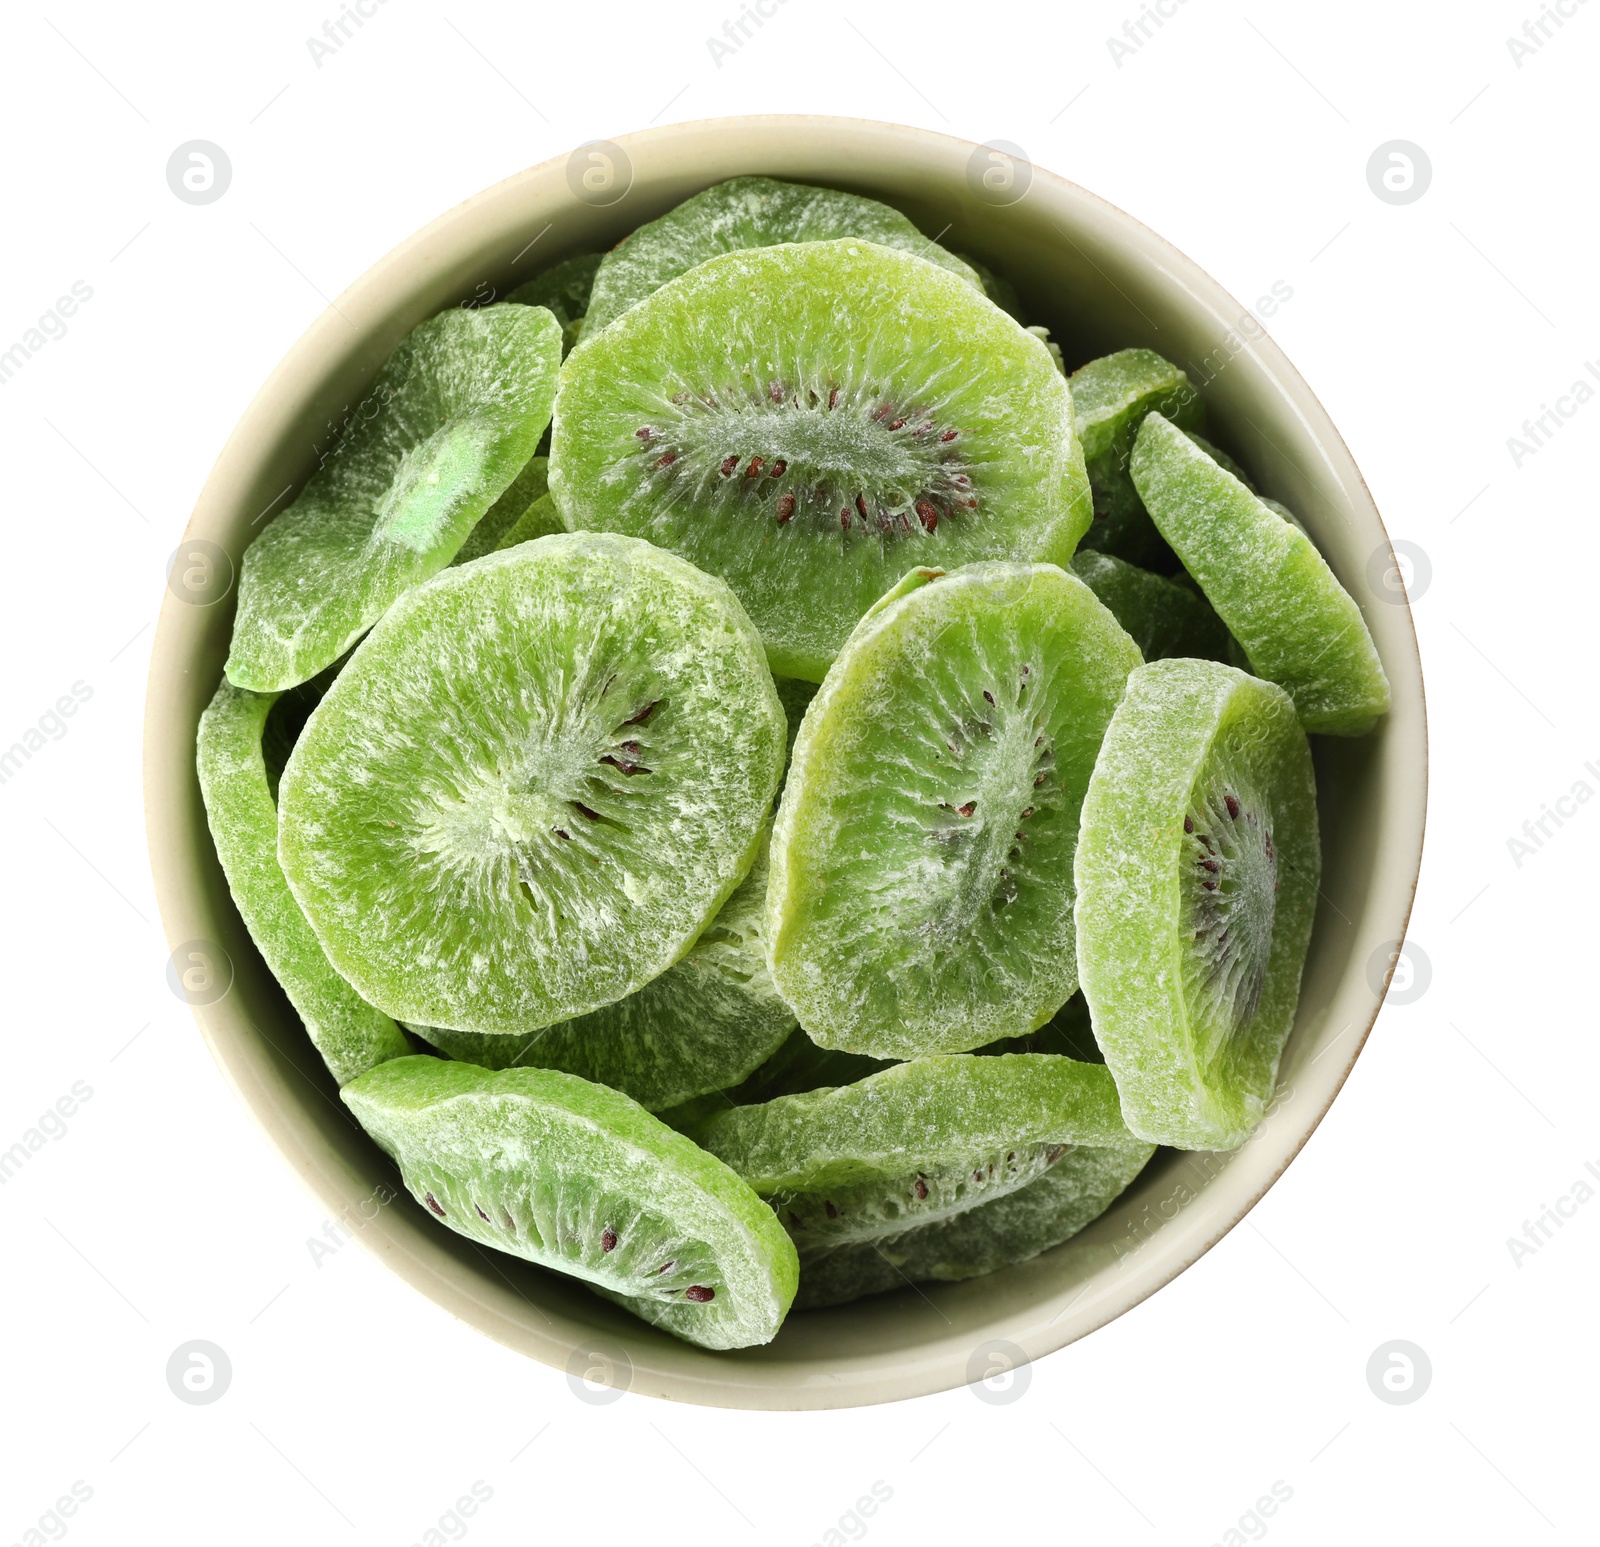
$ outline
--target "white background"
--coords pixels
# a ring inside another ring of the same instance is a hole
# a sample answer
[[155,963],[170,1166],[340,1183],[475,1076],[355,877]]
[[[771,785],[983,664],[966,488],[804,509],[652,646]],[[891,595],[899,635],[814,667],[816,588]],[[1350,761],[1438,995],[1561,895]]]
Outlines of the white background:
[[[18,1541],[77,1479],[93,1494],[65,1524],[75,1542],[414,1543],[479,1479],[493,1495],[466,1524],[469,1541],[820,1542],[875,1480],[893,1494],[864,1527],[882,1546],[990,1538],[1099,1542],[1592,1541],[1599,1199],[1518,1263],[1506,1242],[1600,1160],[1594,962],[1600,803],[1584,805],[1518,866],[1507,841],[1597,765],[1595,451],[1600,405],[1586,405],[1519,468],[1506,442],[1600,357],[1594,285],[1594,95],[1600,4],[1586,4],[1518,67],[1507,45],[1536,2],[1418,6],[1190,0],[1118,66],[1107,46],[1138,4],[857,8],[790,0],[729,59],[708,49],[735,2],[547,7],[391,0],[318,69],[305,42],[335,10],[301,0],[273,5],[49,6],[3,23],[1,349],[80,280],[93,298],[0,389],[2,744],[10,744],[79,681],[93,697],[0,791],[6,993],[0,1150],[81,1080],[93,1095],[3,1188],[3,1544]],[[1110,1327],[1038,1364],[1018,1401],[987,1406],[966,1389],[878,1409],[778,1416],[576,1400],[565,1379],[458,1326],[350,1245],[314,1264],[323,1216],[223,1087],[184,1006],[171,995],[144,850],[138,753],[144,673],[166,565],[213,458],[258,385],[330,298],[419,225],[495,180],[580,144],[659,122],[755,111],[831,111],[1010,141],[1160,230],[1248,304],[1279,280],[1294,292],[1269,325],[1347,437],[1393,533],[1424,550],[1432,579],[1415,605],[1432,711],[1431,829],[1412,935],[1432,963],[1426,993],[1386,1009],[1347,1087],[1301,1157],[1243,1225],[1172,1285]],[[163,1376],[172,1349],[201,1337],[228,1351],[233,1384],[214,1406],[177,1402]],[[234,164],[226,196],[194,208],[168,191],[167,156],[195,137],[222,144]],[[1367,157],[1395,137],[1422,145],[1434,168],[1426,196],[1397,208],[1369,191]],[[1379,1402],[1364,1376],[1373,1349],[1401,1337],[1427,1350],[1433,1383],[1411,1406]],[[1292,1496],[1270,1519],[1245,1513],[1278,1481]]]

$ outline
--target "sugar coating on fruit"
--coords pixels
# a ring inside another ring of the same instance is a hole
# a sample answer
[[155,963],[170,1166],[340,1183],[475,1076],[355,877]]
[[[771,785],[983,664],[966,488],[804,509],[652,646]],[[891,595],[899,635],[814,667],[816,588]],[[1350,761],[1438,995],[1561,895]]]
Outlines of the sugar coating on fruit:
[[812,1038],[825,1046],[894,1059],[965,1050],[1042,1026],[1077,987],[1070,880],[1079,809],[1105,727],[1140,654],[1086,585],[1052,566],[989,564],[926,580],[864,618],[825,680],[801,725],[774,830],[768,923],[773,978]]
[[764,917],[768,867],[765,842],[749,873],[684,957],[631,995],[575,1019],[510,1037],[415,1027],[419,1034],[452,1057],[490,1068],[521,1066],[557,1068],[616,1088],[655,1112],[740,1083],[780,1048],[795,1026],[793,1014],[778,994],[766,967]]
[[654,293],[575,352],[564,374],[552,433],[551,490],[568,526],[617,530],[648,538],[729,581],[761,630],[775,673],[817,681],[864,610],[914,564],[949,566],[985,559],[1066,561],[1090,520],[1090,502],[1067,386],[1044,347],[961,279],[915,256],[855,240],[763,248],[712,259]]
[[597,332],[658,288],[705,261],[730,252],[784,244],[855,238],[913,253],[979,288],[979,278],[967,264],[927,238],[899,210],[858,195],[753,176],[729,180],[690,198],[665,215],[636,229],[605,257],[594,278],[585,326]]
[[1316,907],[1320,862],[1315,783],[1308,744],[1284,691],[1221,663],[1165,659],[1135,671],[1109,729],[1087,794],[1076,861],[1078,965],[1097,1037],[1118,1087],[1129,1128],[1146,1139],[1185,1148],[1229,1149],[1243,1142],[1265,1111],[1298,1002],[1300,979]]
[[277,696],[238,689],[224,679],[201,718],[197,746],[197,768],[210,831],[234,901],[254,942],[301,1019],[334,1078],[341,1085],[380,1062],[410,1054],[413,1048],[392,1018],[362,1000],[330,964],[286,882],[277,857],[278,815],[263,751],[263,730]]
[[1389,683],[1361,612],[1305,533],[1265,504],[1168,421],[1152,413],[1141,426],[1129,468],[1150,515],[1248,656],[1255,673],[1288,691],[1306,730],[1331,734],[1363,735],[1390,706]]
[[341,1095],[366,1130],[399,1164],[408,1189],[439,1220],[468,1238],[588,1282],[646,1320],[703,1347],[732,1349],[770,1341],[794,1294],[798,1271],[794,1248],[767,1208],[728,1168],[618,1092],[555,1070],[515,1069],[497,1073],[459,1063],[416,1057],[395,1061],[346,1086]]
[[342,654],[407,590],[444,568],[463,545],[476,522],[522,471],[535,452],[553,403],[560,360],[560,328],[547,310],[500,304],[480,309],[452,309],[417,326],[396,349],[295,501],[266,525],[244,553],[227,675],[237,685],[260,691],[282,690],[311,677]]
[[1156,1146],[1130,1137],[1115,1147],[1071,1146],[1035,1180],[947,1218],[873,1239],[806,1254],[795,1309],[817,1309],[929,1281],[961,1281],[1026,1261],[1066,1241],[1104,1214],[1146,1166]]
[[402,1021],[466,1031],[516,1035],[588,1012],[637,990],[682,957],[751,866],[782,770],[785,721],[754,630],[726,586],[638,540],[585,532],[543,538],[450,570],[403,598],[361,645],[309,720],[282,776],[279,854],[291,886],[334,964],[365,997]]

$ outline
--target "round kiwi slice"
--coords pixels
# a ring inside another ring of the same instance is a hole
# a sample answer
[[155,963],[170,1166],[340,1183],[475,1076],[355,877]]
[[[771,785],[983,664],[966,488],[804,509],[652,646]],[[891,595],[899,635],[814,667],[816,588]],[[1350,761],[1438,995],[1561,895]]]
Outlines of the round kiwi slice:
[[1085,582],[1135,641],[1145,660],[1183,656],[1226,661],[1230,642],[1229,632],[1199,590],[1123,561],[1107,553],[1085,549],[1073,556],[1070,567],[1073,574]]
[[1290,699],[1281,689],[1218,662],[1165,659],[1134,672],[1108,731],[1086,796],[1076,860],[1078,966],[1097,1038],[1119,1089],[1129,1128],[1143,1138],[1184,1148],[1227,1149],[1241,1144],[1264,1112],[1293,1020],[1317,899],[1320,862],[1315,783],[1309,749]]
[[1071,867],[1079,810],[1104,730],[1140,652],[1085,584],[1051,565],[978,564],[953,573],[915,570],[863,618],[808,709],[800,730],[774,828],[768,900],[769,962],[778,987],[811,1037],[823,1046],[892,1059],[966,1050],[1033,1030],[1047,1021],[1078,987],[1073,942]]
[[263,753],[263,733],[278,696],[236,688],[224,678],[200,721],[197,743],[197,770],[210,830],[229,888],[249,934],[298,1014],[336,1081],[341,1085],[382,1061],[409,1055],[414,1049],[391,1017],[365,1002],[333,968],[290,891],[278,861],[275,777]]
[[914,255],[844,239],[756,249],[714,258],[653,293],[576,351],[564,371],[552,434],[551,489],[567,527],[617,530],[646,537],[729,581],[761,630],[775,674],[818,681],[865,609],[913,564],[955,565],[986,559],[1067,561],[1090,519],[1089,491],[1073,426],[1070,393],[1044,347],[960,278]]
[[887,1235],[965,1211],[1035,1181],[1074,1144],[1108,1145],[1127,1142],[1114,1083],[1104,1067],[1049,1055],[1021,1054],[990,1058],[938,1055],[903,1063],[844,1087],[818,1090],[717,1112],[694,1129],[695,1141],[727,1163],[769,1202],[803,1254]]
[[785,244],[854,238],[912,253],[949,271],[977,289],[981,281],[967,264],[921,234],[909,219],[893,208],[863,196],[749,175],[724,182],[695,195],[661,217],[636,229],[603,258],[594,277],[584,326],[590,337],[670,281],[708,260],[732,252]]
[[776,1051],[795,1026],[794,1016],[777,993],[765,964],[764,913],[768,867],[765,841],[750,872],[685,956],[634,994],[574,1019],[514,1037],[414,1027],[417,1033],[451,1057],[490,1068],[521,1066],[557,1068],[617,1088],[653,1112],[740,1083]]
[[401,599],[360,646],[309,719],[280,785],[279,855],[291,887],[333,963],[364,997],[401,1021],[459,1030],[524,1035],[634,993],[686,952],[751,867],[782,769],[786,726],[756,633],[727,586],[646,543],[603,533],[548,536],[449,570]]
[[586,1281],[637,1315],[687,1341],[716,1350],[768,1343],[783,1321],[797,1283],[796,1251],[768,1209],[732,1171],[620,1093],[555,1070],[517,1069],[496,1072],[418,1055],[383,1065],[343,1088],[342,1097],[369,1134],[398,1162],[406,1187],[435,1217],[470,1239]]
[[[508,488],[475,525],[451,562],[455,565],[466,563],[511,544],[510,535],[537,502],[547,498],[548,482],[548,458],[537,456],[530,459]],[[558,520],[549,530],[563,530]],[[546,535],[542,530],[528,535]]]
[[235,685],[259,691],[281,690],[309,678],[343,654],[403,593],[448,565],[478,521],[533,457],[551,411],[560,359],[560,329],[544,309],[499,304],[479,309],[455,308],[420,324],[397,348],[350,419],[348,428],[292,503],[256,537],[244,554],[227,676]]
[[1390,705],[1389,683],[1361,612],[1305,533],[1266,504],[1165,418],[1152,412],[1140,426],[1130,465],[1131,476],[1153,520],[1244,650],[1256,673],[1288,691],[1306,731],[1345,735],[1366,734]]
[[874,1240],[846,1244],[806,1257],[794,1309],[818,1309],[918,1283],[968,1279],[1028,1260],[1070,1238],[1105,1212],[1137,1177],[1155,1151],[1155,1145],[1129,1137],[1124,1142],[1110,1146],[1072,1145],[1039,1177],[1022,1188],[986,1200],[958,1215]]

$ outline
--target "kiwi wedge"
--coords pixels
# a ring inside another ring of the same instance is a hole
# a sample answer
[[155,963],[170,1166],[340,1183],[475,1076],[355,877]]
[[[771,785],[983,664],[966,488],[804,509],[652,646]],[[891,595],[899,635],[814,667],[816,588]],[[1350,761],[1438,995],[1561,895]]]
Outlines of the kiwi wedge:
[[1071,374],[1076,427],[1083,448],[1093,494],[1094,520],[1083,540],[1083,548],[1107,552],[1136,565],[1166,569],[1170,557],[1128,474],[1129,458],[1139,424],[1150,411],[1161,411],[1186,430],[1204,428],[1204,403],[1184,372],[1151,350],[1134,348],[1092,360]]
[[752,249],[712,259],[652,293],[575,351],[564,370],[552,431],[550,487],[568,529],[599,528],[644,537],[729,582],[760,629],[774,673],[818,682],[862,613],[910,567],[1001,559],[1066,563],[1091,518],[1088,484],[1073,424],[1071,393],[1044,346],[957,276],[913,254],[851,239]]
[[1077,988],[1071,873],[1079,810],[1106,725],[1140,656],[1136,646],[1085,584],[1051,565],[976,564],[954,572],[915,570],[864,616],[802,720],[774,829],[768,900],[769,964],[778,987],[813,1040],[825,1046],[887,1059],[964,1051],[1044,1025]]
[[277,858],[276,778],[263,751],[264,730],[279,696],[236,688],[224,678],[199,723],[196,766],[210,830],[231,893],[249,934],[298,1014],[336,1081],[342,1085],[380,1062],[410,1054],[413,1046],[392,1018],[364,1001],[333,968],[291,892]]
[[517,1069],[495,1072],[417,1055],[383,1065],[344,1087],[340,1094],[367,1132],[397,1161],[407,1189],[437,1219],[469,1239],[586,1281],[636,1314],[686,1341],[716,1350],[770,1342],[784,1318],[798,1281],[795,1249],[766,1206],[731,1170],[620,1093],[555,1070]]
[[551,413],[560,356],[560,328],[546,309],[505,305],[449,310],[417,326],[394,351],[338,441],[291,505],[268,524],[244,552],[227,674],[235,686],[277,692],[309,678],[341,656],[403,593],[449,565],[479,519],[527,466]]
[[333,963],[366,1000],[406,1023],[521,1036],[631,995],[683,956],[750,869],[782,771],[786,726],[756,633],[727,586],[646,543],[603,533],[547,536],[449,570],[403,597],[363,641],[307,722],[280,782],[279,856],[290,886]]
[[520,1066],[557,1068],[611,1086],[655,1112],[740,1083],[774,1054],[795,1027],[794,1017],[773,986],[765,961],[764,917],[768,867],[765,840],[749,873],[684,957],[633,994],[577,1018],[514,1037],[415,1027],[417,1034],[453,1058],[493,1069]]
[[594,277],[584,327],[591,336],[664,285],[702,263],[727,253],[784,244],[853,238],[912,253],[943,268],[977,288],[980,280],[967,264],[927,238],[899,211],[872,199],[835,190],[784,182],[759,175],[728,180],[688,199],[664,215],[636,229],[603,258]]
[[1167,419],[1153,412],[1140,426],[1130,465],[1131,476],[1153,520],[1241,646],[1255,673],[1287,690],[1306,731],[1343,735],[1364,735],[1389,708],[1390,686],[1361,612],[1303,530],[1267,505]]
[[1284,690],[1220,663],[1165,659],[1135,670],[1111,722],[1086,796],[1075,862],[1078,967],[1096,1036],[1118,1088],[1129,1129],[1143,1138],[1177,1147],[1225,1150],[1243,1143],[1266,1109],[1293,1020],[1317,901],[1320,864],[1315,782],[1307,740]]

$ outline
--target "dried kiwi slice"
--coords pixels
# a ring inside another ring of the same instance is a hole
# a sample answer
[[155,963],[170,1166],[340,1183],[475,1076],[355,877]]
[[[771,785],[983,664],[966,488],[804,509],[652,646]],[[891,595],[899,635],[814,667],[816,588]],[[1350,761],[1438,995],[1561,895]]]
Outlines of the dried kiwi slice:
[[842,1304],[861,1297],[929,1281],[962,1281],[1028,1260],[1070,1238],[1105,1212],[1144,1169],[1156,1146],[1130,1137],[1112,1146],[1073,1145],[1034,1182],[947,1219],[871,1241],[848,1244],[805,1258],[794,1309],[807,1310]]
[[797,1282],[796,1251],[767,1208],[734,1173],[620,1093],[555,1070],[516,1069],[498,1072],[425,1057],[410,1057],[384,1065],[346,1086],[340,1094],[370,1135],[398,1162],[407,1188],[433,1215],[467,1238],[586,1281],[642,1318],[689,1342],[715,1350],[770,1342],[784,1318]]
[[670,967],[691,945],[752,864],[783,766],[785,721],[753,627],[726,586],[648,544],[603,533],[544,537],[448,571],[404,597],[362,643],[307,723],[281,780],[279,854],[290,885],[333,963],[366,999],[403,1021],[469,1031],[523,1035],[622,998]]
[[769,960],[777,986],[813,1039],[822,1045],[892,1059],[965,1050],[1042,1026],[1077,988],[1070,880],[1079,809],[1106,724],[1139,657],[1137,648],[1084,583],[1050,565],[977,564],[956,572],[913,571],[864,618],[825,680],[801,726],[774,829],[768,900]]
[[1360,610],[1305,533],[1261,500],[1158,413],[1149,415],[1140,428],[1129,469],[1149,513],[1248,656],[1256,673],[1288,691],[1306,731],[1345,735],[1366,734],[1390,705],[1389,683]]
[[1073,556],[1070,568],[1073,574],[1085,582],[1134,640],[1146,661],[1172,656],[1227,660],[1230,638],[1228,631],[1200,591],[1107,554],[1086,548]]
[[1185,1148],[1228,1149],[1242,1143],[1265,1110],[1294,1017],[1317,898],[1320,863],[1315,784],[1309,748],[1287,693],[1226,665],[1193,660],[1165,660],[1135,671],[1109,728],[1085,799],[1076,862],[1078,966],[1097,1037],[1118,1087],[1129,1128],[1146,1139]]
[[764,915],[768,867],[765,841],[750,872],[686,955],[634,994],[578,1018],[517,1036],[487,1035],[417,1027],[412,1029],[451,1057],[490,1068],[521,1066],[558,1068],[622,1091],[653,1112],[742,1082],[780,1047],[795,1025],[793,1014],[777,993],[765,964]]
[[1070,375],[1077,432],[1082,443],[1093,494],[1095,520],[1083,540],[1083,548],[1109,552],[1133,564],[1166,568],[1170,554],[1141,502],[1128,473],[1129,458],[1139,424],[1149,412],[1159,411],[1187,430],[1204,428],[1204,403],[1182,370],[1149,349],[1133,348],[1092,360]]
[[279,696],[240,690],[224,679],[201,718],[197,743],[198,777],[217,854],[245,927],[301,1019],[334,1078],[342,1085],[377,1064],[413,1052],[407,1037],[389,1016],[366,1003],[332,967],[285,881],[277,856],[278,817],[271,774],[263,752],[263,729]]
[[652,294],[575,352],[565,369],[552,432],[551,489],[568,527],[617,530],[648,538],[729,581],[761,630],[775,674],[817,681],[866,608],[913,564],[956,565],[983,559],[1067,561],[1090,519],[1088,486],[1072,424],[1071,394],[1043,346],[955,275],[910,254],[847,239],[763,248],[712,259]]
[[1050,1055],[1022,1054],[990,1058],[938,1055],[906,1062],[842,1088],[822,1089],[719,1112],[694,1129],[697,1142],[727,1163],[770,1203],[803,1254],[888,1235],[963,1212],[1037,1180],[1074,1144],[1115,1145],[1128,1142],[1114,1083],[1104,1067]]
[[[537,502],[547,498],[548,482],[548,458],[537,455],[528,462],[506,490],[476,524],[451,562],[456,565],[466,563],[511,544],[510,535]],[[561,530],[561,524],[557,521],[549,530]],[[541,531],[532,535],[546,535]]]
[[394,351],[353,419],[352,426],[290,505],[258,535],[244,554],[227,676],[236,685],[259,691],[281,690],[305,680],[335,660],[405,592],[449,564],[477,522],[532,458],[552,408],[560,356],[560,329],[544,309],[499,304],[479,309],[453,309],[421,324]]
[[583,254],[564,260],[509,293],[507,301],[523,305],[544,307],[550,310],[562,328],[563,354],[570,352],[577,342],[584,326],[595,275],[602,261],[602,254]]
[[913,253],[978,287],[978,277],[967,264],[927,238],[900,212],[871,199],[834,190],[747,176],[724,182],[695,195],[661,217],[636,229],[604,257],[593,280],[585,328],[593,335],[662,286],[709,259],[732,252],[783,244],[854,238]]

